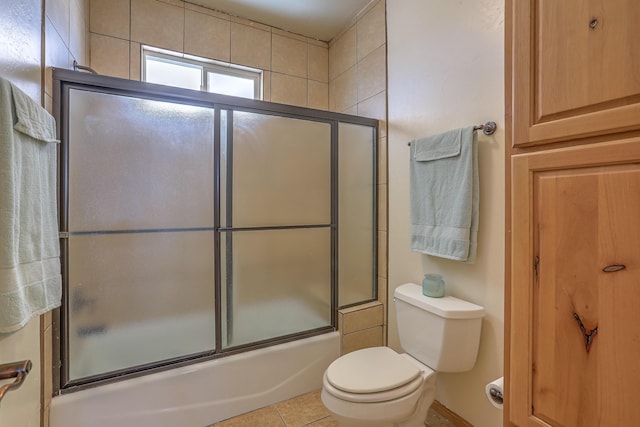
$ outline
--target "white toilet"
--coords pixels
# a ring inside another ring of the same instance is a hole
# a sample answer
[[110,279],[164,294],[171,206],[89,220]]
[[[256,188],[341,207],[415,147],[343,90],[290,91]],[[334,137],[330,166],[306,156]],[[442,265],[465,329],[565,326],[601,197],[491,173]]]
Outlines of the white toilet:
[[428,410],[436,396],[436,372],[462,372],[470,370],[474,366],[479,346],[481,323],[484,312],[483,307],[453,297],[433,298],[423,296],[421,286],[409,283],[400,286],[395,290],[394,299],[400,343],[406,353],[399,354],[387,347],[366,348],[344,355],[333,362],[325,371],[321,396],[322,402],[343,427],[424,427]]

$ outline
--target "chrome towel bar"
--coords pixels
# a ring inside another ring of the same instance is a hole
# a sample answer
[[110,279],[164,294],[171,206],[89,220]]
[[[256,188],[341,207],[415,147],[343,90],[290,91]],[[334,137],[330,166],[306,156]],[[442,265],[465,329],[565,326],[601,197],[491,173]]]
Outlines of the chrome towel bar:
[[[494,134],[497,128],[497,124],[496,123],[492,121],[488,121],[483,124],[474,126],[473,130],[482,130],[485,135],[490,135]],[[410,141],[407,145],[411,145]]]
[[23,360],[25,361],[16,362],[0,365],[0,380],[15,378],[15,381],[0,387],[0,402],[4,396],[10,389],[18,387],[23,383],[24,379],[31,369],[33,363],[29,360]]

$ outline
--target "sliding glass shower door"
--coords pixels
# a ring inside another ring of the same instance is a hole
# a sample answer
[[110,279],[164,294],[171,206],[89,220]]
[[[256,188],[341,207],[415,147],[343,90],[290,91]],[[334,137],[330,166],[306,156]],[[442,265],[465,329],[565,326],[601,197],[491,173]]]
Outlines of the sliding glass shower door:
[[69,93],[69,114],[72,119],[68,130],[67,159],[68,213],[67,218],[68,246],[67,295],[69,379],[73,380],[215,349],[214,245],[214,112],[211,108],[83,90],[71,89]]
[[234,346],[323,327],[332,323],[332,196],[331,125],[327,123],[245,111],[223,111],[223,126],[227,131],[221,141],[221,162],[225,168],[220,180],[224,196],[221,200],[221,247],[224,303],[223,308],[224,347]]
[[62,70],[54,70],[54,103],[60,130],[60,231],[63,267],[63,305],[55,322],[61,340],[54,345],[59,351],[59,389],[70,389],[214,357],[335,330],[338,308],[376,299],[376,120],[129,81]]

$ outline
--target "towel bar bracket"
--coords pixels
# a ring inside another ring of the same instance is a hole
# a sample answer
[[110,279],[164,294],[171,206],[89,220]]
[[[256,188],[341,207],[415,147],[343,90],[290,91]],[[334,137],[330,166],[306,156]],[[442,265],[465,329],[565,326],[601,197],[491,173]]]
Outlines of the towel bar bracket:
[[24,360],[22,361],[0,365],[0,380],[15,378],[15,380],[11,383],[3,385],[0,389],[0,402],[4,396],[10,389],[19,387],[23,382],[26,376],[30,371],[32,367],[32,362],[29,360]]
[[475,126],[474,125],[474,130],[482,130],[485,135],[491,135],[495,132],[497,128],[497,124],[496,123],[492,121],[488,121],[481,125]]

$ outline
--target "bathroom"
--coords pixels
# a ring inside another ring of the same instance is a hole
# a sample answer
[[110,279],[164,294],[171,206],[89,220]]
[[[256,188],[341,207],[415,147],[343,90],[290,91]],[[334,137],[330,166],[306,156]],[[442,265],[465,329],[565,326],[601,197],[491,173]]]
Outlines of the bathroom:
[[[332,41],[324,42],[276,31],[262,24],[237,23],[231,27],[268,35],[265,50],[258,54],[233,51],[220,59],[265,70],[264,100],[381,119],[378,152],[378,289],[383,308],[380,323],[344,335],[342,345],[373,346],[385,343],[399,351],[392,294],[395,288],[406,282],[418,283],[426,272],[440,273],[446,278],[448,293],[485,307],[479,354],[473,371],[439,375],[437,401],[461,418],[478,427],[501,426],[503,413],[493,407],[485,397],[485,384],[503,374],[505,197],[504,96],[504,4],[498,0],[452,2],[405,0],[374,0],[360,14],[356,13]],[[179,1],[143,0],[96,1],[62,0],[3,2],[0,35],[3,59],[0,72],[52,112],[51,67],[71,69],[74,60],[109,76],[140,79],[140,43],[180,52],[189,47],[185,17],[207,20],[222,19]],[[479,135],[480,190],[481,194],[478,258],[473,266],[412,253],[409,243],[409,170],[407,141],[421,136],[493,120],[499,126],[494,136]],[[29,359],[35,364],[24,386],[8,394],[0,412],[0,424],[27,426],[46,425],[52,397],[45,390],[51,390],[52,316],[44,315],[16,333],[0,337],[1,362]],[[287,42],[291,49],[308,54],[303,73],[273,69],[278,54],[274,39]],[[163,32],[156,28],[147,29],[148,33],[136,34],[133,12],[138,8],[166,14],[163,19],[177,19]],[[195,37],[192,54],[206,57],[211,46],[198,45]]]

